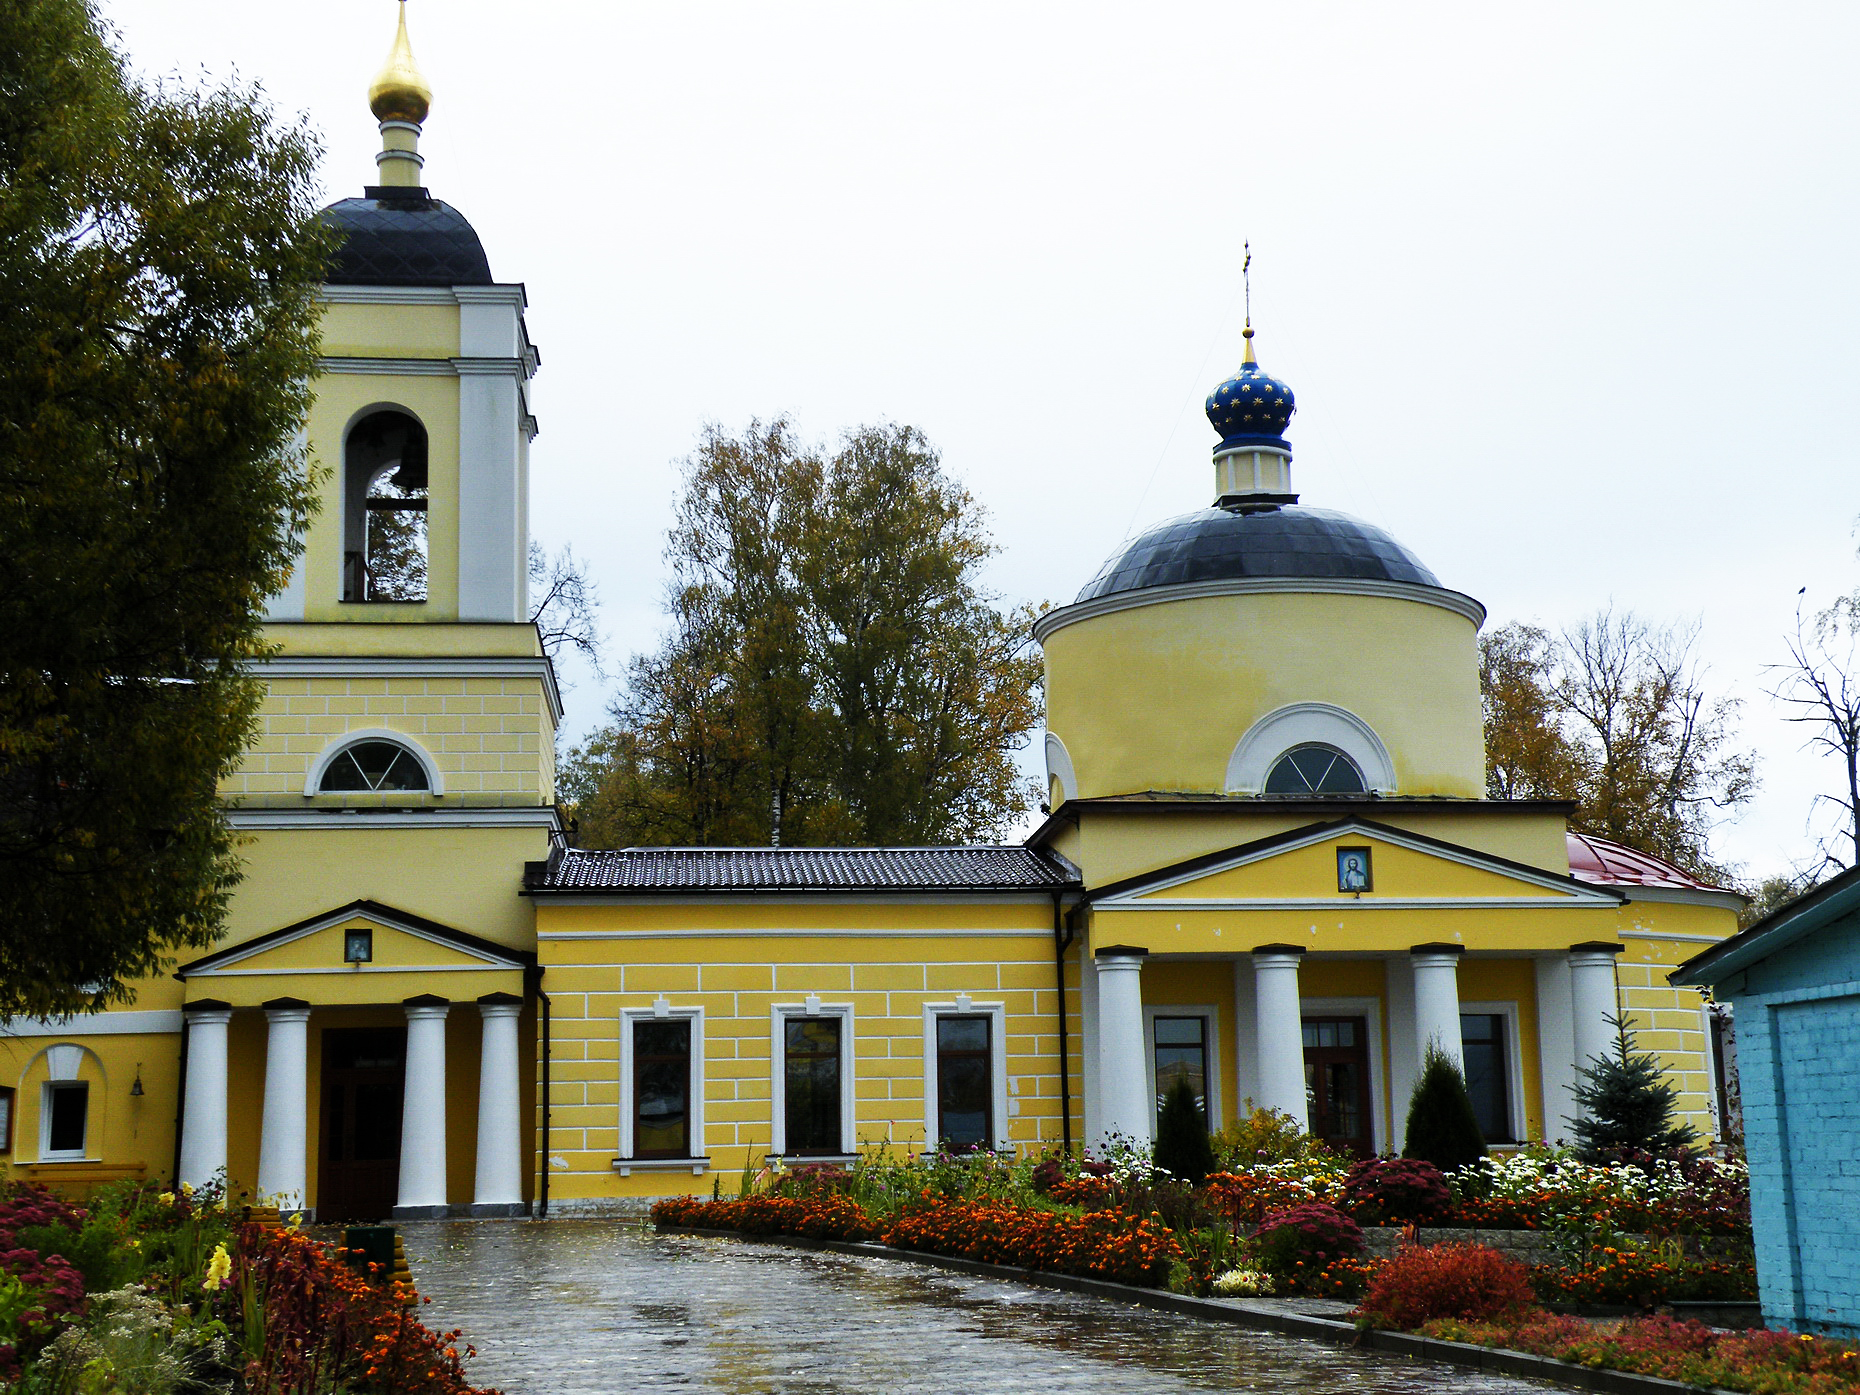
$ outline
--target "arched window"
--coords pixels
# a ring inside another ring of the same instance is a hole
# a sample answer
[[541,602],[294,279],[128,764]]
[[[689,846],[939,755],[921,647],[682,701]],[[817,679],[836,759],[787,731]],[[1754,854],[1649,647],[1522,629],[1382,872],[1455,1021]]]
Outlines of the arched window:
[[345,446],[344,483],[345,516],[343,600],[353,602],[424,602],[427,598],[428,441],[424,428],[410,414],[385,408],[363,418],[352,427]]
[[409,748],[392,741],[376,739],[356,742],[339,750],[324,768],[317,790],[324,793],[429,792],[431,785],[425,765]]
[[1365,793],[1367,788],[1361,771],[1349,757],[1332,747],[1318,744],[1306,744],[1288,751],[1273,764],[1263,788],[1263,793],[1301,795],[1320,794]]

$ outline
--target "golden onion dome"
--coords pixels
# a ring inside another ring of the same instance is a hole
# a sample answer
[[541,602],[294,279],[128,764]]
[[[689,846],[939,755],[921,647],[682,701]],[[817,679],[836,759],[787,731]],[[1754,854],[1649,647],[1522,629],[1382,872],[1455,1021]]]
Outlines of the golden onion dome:
[[405,121],[417,125],[424,122],[430,107],[432,92],[414,60],[408,35],[406,17],[406,0],[401,0],[398,30],[388,58],[369,89],[369,101],[372,112],[379,121]]

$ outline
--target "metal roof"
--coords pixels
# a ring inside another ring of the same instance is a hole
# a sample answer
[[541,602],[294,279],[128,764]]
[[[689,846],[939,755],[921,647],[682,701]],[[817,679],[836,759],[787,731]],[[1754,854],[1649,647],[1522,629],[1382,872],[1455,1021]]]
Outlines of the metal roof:
[[419,286],[490,285],[493,279],[483,247],[474,229],[456,208],[428,197],[424,189],[393,190],[370,188],[369,194],[390,196],[345,199],[325,208],[321,215],[340,230],[344,239],[325,278],[329,284]]
[[1398,582],[1440,588],[1439,580],[1417,557],[1383,529],[1342,513],[1321,509],[1291,506],[1255,512],[1210,508],[1169,519],[1152,527],[1111,557],[1077,596],[1079,603],[1123,592],[1188,583],[1246,578],[1331,578]]
[[532,863],[525,884],[532,893],[587,891],[641,892],[714,891],[1046,891],[1079,885],[1070,868],[1053,855],[1018,846],[956,846],[921,848],[634,848],[610,851],[558,848],[545,863]]
[[1699,879],[1673,864],[1657,857],[1602,838],[1570,831],[1566,835],[1571,877],[1594,884],[1636,886],[1717,892],[1730,890]]

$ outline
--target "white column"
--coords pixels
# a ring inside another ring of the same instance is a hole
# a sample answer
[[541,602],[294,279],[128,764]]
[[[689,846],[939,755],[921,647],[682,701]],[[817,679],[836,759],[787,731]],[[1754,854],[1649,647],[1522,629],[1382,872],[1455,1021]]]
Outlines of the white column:
[[1595,1056],[1612,1056],[1616,1043],[1616,1031],[1609,1021],[1618,1012],[1615,971],[1616,957],[1622,947],[1601,942],[1590,942],[1571,947],[1569,954],[1571,977],[1571,1014],[1576,1068],[1579,1073]]
[[1289,945],[1269,945],[1256,948],[1252,954],[1255,976],[1255,1006],[1258,1046],[1259,1106],[1291,1115],[1303,1130],[1309,1127],[1299,987],[1299,969],[1303,948]]
[[1146,1145],[1152,1138],[1153,1092],[1149,1082],[1144,1038],[1140,974],[1147,950],[1126,946],[1108,946],[1095,951],[1098,998],[1099,1069],[1098,1090],[1103,1115],[1100,1138],[1112,1132]]
[[1419,1057],[1410,1045],[1416,1040],[1413,971],[1409,962],[1390,956],[1385,962],[1385,990],[1387,997],[1387,1039],[1389,1046],[1390,1075],[1389,1086],[1392,1109],[1389,1146],[1398,1153],[1404,1145],[1406,1120],[1419,1072]]
[[427,997],[404,1004],[408,1021],[398,1199],[394,1215],[416,1217],[444,1215],[447,1202],[446,1170],[445,1021],[450,1004]]
[[260,1199],[289,1211],[304,1206],[307,1194],[308,1085],[308,1031],[309,1005],[298,1000],[287,999],[265,1004],[268,1032],[258,1183]]
[[1552,1141],[1568,1138],[1577,1112],[1572,1095],[1576,1079],[1572,997],[1572,976],[1567,954],[1539,956],[1534,962],[1540,1069],[1543,1091],[1545,1137]]
[[1414,1038],[1416,1065],[1423,1065],[1430,1047],[1437,1047],[1463,1075],[1464,1067],[1457,974],[1457,966],[1464,949],[1454,944],[1432,943],[1414,946],[1411,951],[1414,992]]
[[228,1027],[231,1007],[218,1006],[206,1009],[196,1008],[186,1012],[188,1051],[179,1181],[199,1188],[225,1172],[227,1163]]
[[1236,958],[1232,964],[1232,987],[1234,1006],[1234,1021],[1236,1098],[1242,1118],[1252,1109],[1261,1107],[1261,1089],[1258,1054],[1258,1035],[1256,1011],[1256,971],[1250,962]]
[[478,1002],[483,1022],[477,1128],[476,1172],[472,1215],[520,1215],[526,1213],[522,1195],[522,1132],[518,1030],[522,1001],[503,993]]

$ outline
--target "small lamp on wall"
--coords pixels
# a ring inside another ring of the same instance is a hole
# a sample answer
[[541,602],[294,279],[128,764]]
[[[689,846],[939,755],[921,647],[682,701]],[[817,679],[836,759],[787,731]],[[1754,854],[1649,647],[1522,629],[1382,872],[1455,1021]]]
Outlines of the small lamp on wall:
[[140,1061],[136,1066],[135,1075],[129,1093],[131,1097],[143,1097],[145,1092],[140,1073]]

